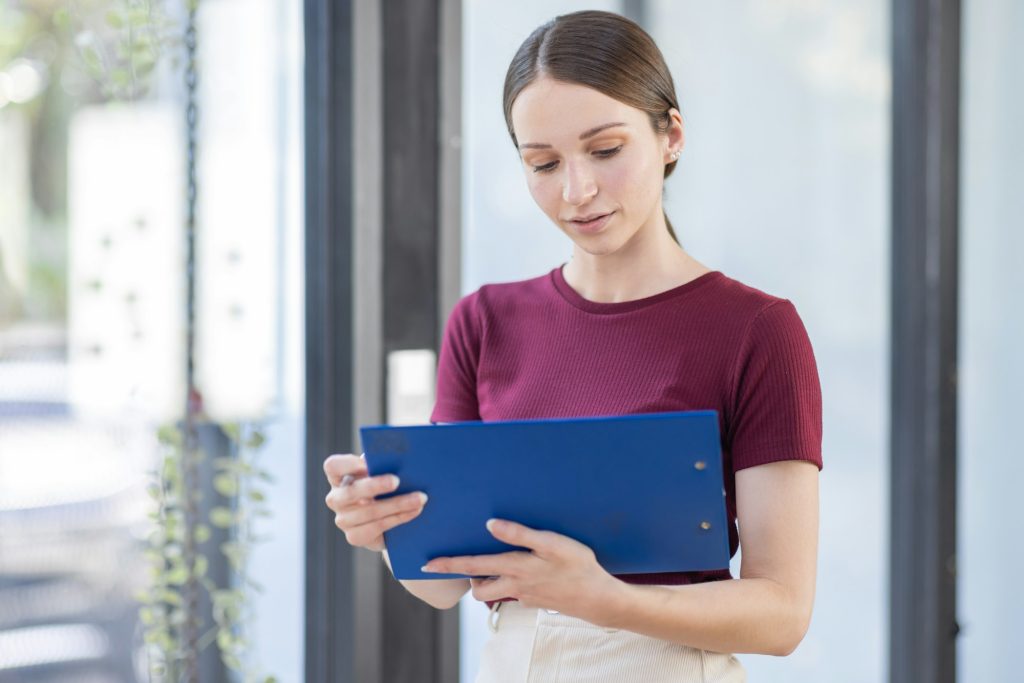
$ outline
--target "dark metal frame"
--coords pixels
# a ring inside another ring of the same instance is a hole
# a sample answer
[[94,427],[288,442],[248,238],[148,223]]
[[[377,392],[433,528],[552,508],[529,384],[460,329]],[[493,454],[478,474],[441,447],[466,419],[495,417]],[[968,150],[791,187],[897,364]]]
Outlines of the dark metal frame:
[[328,489],[321,464],[328,453],[353,451],[352,339],[353,317],[352,239],[352,124],[350,106],[352,75],[351,44],[352,0],[305,0],[305,129],[306,399],[306,480],[305,503],[306,567],[305,680],[311,682],[355,681],[357,649],[355,645],[356,615],[351,607],[357,591],[352,550],[338,531],[323,501]]
[[956,550],[958,259],[960,0],[895,0],[892,6],[893,91],[892,148],[892,266],[890,639],[889,683],[952,683],[956,676]]
[[[442,153],[440,141],[442,102],[440,58],[442,6],[440,0],[388,0],[380,5],[384,39],[383,140],[384,157],[383,212],[383,344],[385,352],[409,349],[433,349],[436,353],[443,324],[440,285],[441,229],[441,173]],[[439,611],[413,597],[390,576],[382,584],[383,608],[383,638],[390,650],[403,656],[383,658],[382,681],[458,681],[458,609]]]
[[438,170],[458,171],[458,41],[460,6],[458,0],[305,0],[306,92],[306,600],[305,677],[310,683],[352,681],[367,683],[414,681],[458,683],[458,609],[439,611],[414,598],[395,580],[377,554],[348,546],[323,501],[328,489],[321,465],[328,453],[358,453],[357,425],[386,420],[382,389],[386,384],[386,353],[404,349],[438,349],[443,320],[458,293],[458,280],[449,269],[458,259],[457,194],[461,185]]

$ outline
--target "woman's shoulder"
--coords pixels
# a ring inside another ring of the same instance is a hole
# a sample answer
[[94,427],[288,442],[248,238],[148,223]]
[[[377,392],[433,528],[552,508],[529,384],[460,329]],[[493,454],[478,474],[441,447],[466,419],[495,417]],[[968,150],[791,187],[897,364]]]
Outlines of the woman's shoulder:
[[728,306],[732,320],[731,329],[739,351],[737,358],[742,362],[745,357],[761,354],[803,354],[808,358],[813,358],[813,352],[807,327],[792,299],[773,293],[734,278],[723,275],[720,279],[720,294],[723,298],[721,303]]
[[793,301],[785,295],[776,291],[769,291],[746,281],[720,273],[715,278],[715,286],[706,288],[706,294],[710,299],[705,302],[707,314],[713,322],[710,326],[723,336],[735,340],[744,348],[765,345],[771,346],[787,339],[798,339],[806,336],[807,330],[803,320]]
[[538,276],[512,281],[489,282],[481,285],[460,297],[454,307],[453,314],[480,315],[496,312],[504,312],[511,308],[517,308],[529,303],[542,301],[551,294],[550,272]]
[[730,310],[749,316],[756,316],[771,307],[783,303],[793,304],[790,300],[778,294],[773,294],[731,276],[722,273],[717,279],[716,295],[728,303]]

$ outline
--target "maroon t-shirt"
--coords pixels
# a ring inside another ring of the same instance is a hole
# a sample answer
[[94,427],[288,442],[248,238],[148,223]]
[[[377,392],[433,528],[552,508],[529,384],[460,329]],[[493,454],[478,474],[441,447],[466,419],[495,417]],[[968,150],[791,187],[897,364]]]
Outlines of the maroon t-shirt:
[[[594,416],[714,409],[719,417],[731,556],[738,548],[735,491],[735,471],[779,460],[808,460],[821,469],[821,393],[815,358],[806,330],[793,304],[714,271],[661,293],[631,301],[604,303],[587,300],[566,283],[560,266],[545,275],[521,281],[485,285],[458,300],[447,322],[438,364],[437,395],[430,422],[448,422]],[[732,578],[728,568],[718,571],[615,575],[628,583],[674,585]]]

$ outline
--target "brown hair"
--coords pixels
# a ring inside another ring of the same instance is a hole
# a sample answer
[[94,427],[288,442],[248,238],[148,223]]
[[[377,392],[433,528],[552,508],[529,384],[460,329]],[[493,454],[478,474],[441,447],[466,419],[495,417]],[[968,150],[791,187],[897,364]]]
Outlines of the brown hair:
[[[533,31],[521,45],[509,65],[504,86],[504,111],[507,127],[513,143],[518,149],[518,142],[512,125],[511,112],[513,103],[520,92],[541,75],[560,81],[587,86],[623,103],[646,112],[656,133],[666,133],[670,123],[669,108],[679,108],[672,77],[659,49],[650,36],[635,22],[615,13],[593,10],[585,10],[555,17]],[[666,214],[667,231],[675,242],[680,243]],[[673,161],[665,166],[664,177],[668,178],[677,163]]]

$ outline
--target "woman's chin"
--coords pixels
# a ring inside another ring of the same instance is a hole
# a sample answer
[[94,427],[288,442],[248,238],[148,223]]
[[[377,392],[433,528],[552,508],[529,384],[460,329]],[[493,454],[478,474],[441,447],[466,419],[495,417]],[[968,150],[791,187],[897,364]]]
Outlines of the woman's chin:
[[604,239],[600,235],[588,238],[573,237],[572,240],[575,246],[581,251],[593,256],[607,256],[619,250],[622,245],[617,241],[610,239]]

